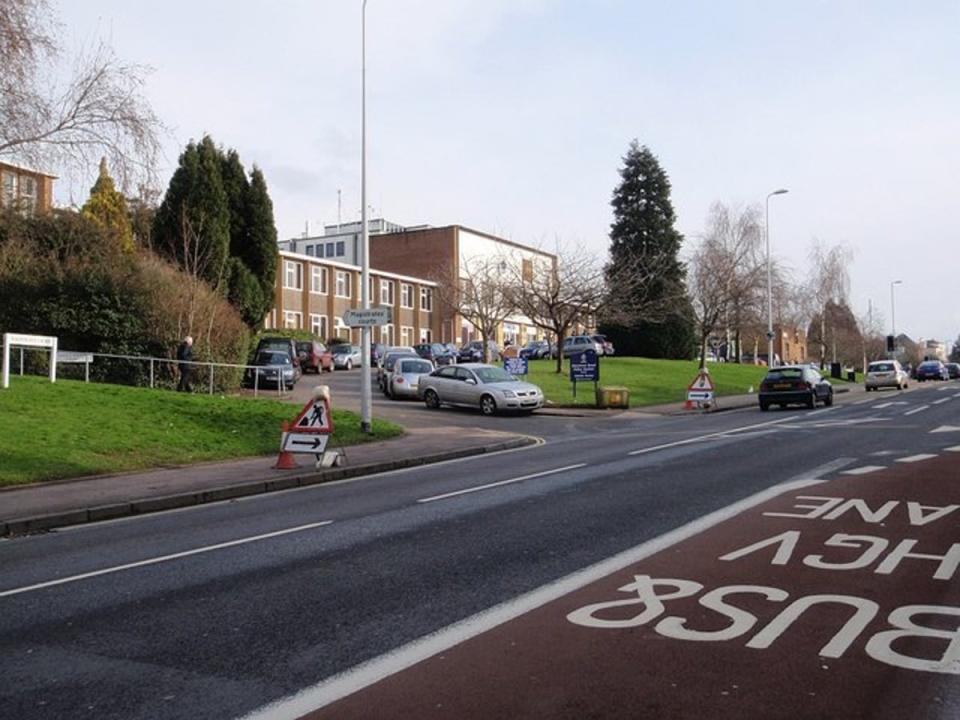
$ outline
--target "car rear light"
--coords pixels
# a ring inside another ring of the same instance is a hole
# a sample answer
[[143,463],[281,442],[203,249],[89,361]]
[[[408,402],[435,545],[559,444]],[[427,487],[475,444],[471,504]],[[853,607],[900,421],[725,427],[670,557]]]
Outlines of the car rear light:
[[394,381],[398,384],[402,384],[404,381],[405,380],[401,377],[399,377]]

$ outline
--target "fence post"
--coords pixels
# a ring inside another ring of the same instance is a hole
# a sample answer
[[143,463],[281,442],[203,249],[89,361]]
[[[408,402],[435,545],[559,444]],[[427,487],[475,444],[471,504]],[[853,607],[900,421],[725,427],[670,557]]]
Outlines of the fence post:
[[155,377],[154,360],[151,356],[149,363],[150,388],[154,390],[155,382]]
[[254,396],[258,398],[258,389],[259,373],[256,367],[254,367]]
[[89,383],[89,369],[90,365],[89,361],[84,363],[85,371],[85,383]]
[[19,372],[20,376],[24,376],[24,349],[20,347],[19,351],[20,359],[20,368]]
[[214,367],[212,363],[209,366],[209,394],[213,396],[214,384]]

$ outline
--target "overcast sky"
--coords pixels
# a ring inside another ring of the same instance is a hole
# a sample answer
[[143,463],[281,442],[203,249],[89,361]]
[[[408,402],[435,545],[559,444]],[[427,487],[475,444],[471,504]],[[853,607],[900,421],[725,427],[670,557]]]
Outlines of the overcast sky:
[[[652,148],[671,179],[679,230],[692,239],[702,231],[710,203],[760,204],[768,192],[783,186],[791,191],[769,203],[772,250],[802,276],[812,239],[852,249],[852,300],[855,312],[865,315],[869,300],[890,328],[890,282],[896,279],[896,329],[912,336],[952,341],[960,332],[960,245],[957,220],[960,156],[960,2],[645,2],[629,0],[370,0],[368,4],[368,64],[369,200],[375,214],[403,224],[461,224],[530,244],[581,243],[604,254],[611,216],[609,201],[622,156],[633,137]],[[145,2],[125,0],[60,1],[58,11],[73,47],[106,39],[123,59],[153,66],[145,94],[171,130],[163,179],[166,183],[184,143],[205,133],[265,170],[281,239],[337,221],[337,189],[342,189],[344,221],[360,217],[360,0]],[[59,200],[83,202],[87,189],[63,186]]]

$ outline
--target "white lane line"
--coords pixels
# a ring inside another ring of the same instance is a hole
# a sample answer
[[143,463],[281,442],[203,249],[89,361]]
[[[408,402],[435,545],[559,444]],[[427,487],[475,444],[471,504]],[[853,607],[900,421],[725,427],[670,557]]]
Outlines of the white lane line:
[[753,429],[766,427],[790,421],[796,419],[799,415],[794,415],[775,420],[708,434],[677,441],[640,449],[626,453],[631,456],[644,454],[660,450],[693,443],[709,439],[721,438],[734,433],[738,433]]
[[840,408],[836,407],[823,408],[807,413],[806,417],[814,416],[832,411]]
[[876,399],[874,398],[867,398],[851,403],[853,405],[861,405],[869,403],[874,401]]
[[530,479],[554,474],[584,467],[588,464],[585,463],[576,464],[513,478],[443,494],[420,499],[417,500],[418,503],[426,503],[449,498],[505,485],[519,482]]
[[553,582],[458,622],[324,680],[283,699],[276,701],[246,715],[242,720],[293,720],[325,706],[485,632],[581,588],[637,563],[776,497],[824,482],[820,480],[801,479],[772,487],[729,506],[711,513],[676,529]]
[[889,407],[894,404],[892,403],[894,402],[883,402],[885,403],[878,404],[874,406],[874,409],[881,409]]
[[958,393],[952,396],[952,397],[956,398],[960,398],[960,393]]
[[334,521],[318,522],[217,544],[194,549],[90,572],[3,591],[0,591],[0,597],[5,597],[78,581],[90,578],[169,561],[190,556],[294,533],[329,525]]
[[946,397],[932,402],[931,404],[934,405],[938,405],[949,401],[953,398],[949,397]]
[[945,448],[943,449],[947,452],[960,452],[960,445],[956,446],[954,446]]
[[918,407],[903,413],[904,416],[908,416],[913,414],[918,413],[929,408],[929,405],[922,405]]
[[844,471],[842,474],[847,475],[862,475],[885,469],[885,466],[866,465],[868,466],[863,466]]
[[904,463],[911,463],[933,458],[938,456],[935,454],[930,454],[923,453],[915,455],[909,456],[896,459],[895,462]]

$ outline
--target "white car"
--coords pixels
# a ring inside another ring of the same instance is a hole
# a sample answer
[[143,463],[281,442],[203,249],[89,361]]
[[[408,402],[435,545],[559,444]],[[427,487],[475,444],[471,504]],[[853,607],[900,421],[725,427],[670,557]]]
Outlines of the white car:
[[383,393],[392,399],[411,397],[419,398],[419,383],[422,376],[427,375],[436,368],[431,361],[415,356],[398,356],[390,370],[385,372],[383,381],[384,385]]
[[360,367],[362,360],[362,351],[361,346],[345,344],[331,346],[330,351],[333,357],[333,364],[335,369],[343,369],[350,370],[354,367]]
[[443,404],[473,407],[479,407],[483,415],[492,415],[498,412],[510,410],[529,413],[543,406],[544,398],[542,391],[538,386],[519,380],[500,367],[481,363],[464,363],[442,367],[419,379],[419,393],[428,408],[438,408]]
[[882,387],[892,387],[898,389],[903,389],[908,387],[909,376],[902,368],[899,362],[895,360],[873,361],[868,365],[865,377],[865,391],[877,390]]

